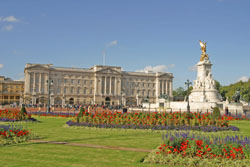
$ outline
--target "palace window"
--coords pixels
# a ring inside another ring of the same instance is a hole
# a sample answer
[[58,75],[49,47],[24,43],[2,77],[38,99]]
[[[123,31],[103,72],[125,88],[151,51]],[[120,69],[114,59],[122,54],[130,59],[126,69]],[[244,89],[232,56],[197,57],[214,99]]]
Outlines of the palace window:
[[72,86],[71,89],[70,93],[73,93],[74,88]]
[[59,94],[61,91],[60,87],[57,88],[57,93]]

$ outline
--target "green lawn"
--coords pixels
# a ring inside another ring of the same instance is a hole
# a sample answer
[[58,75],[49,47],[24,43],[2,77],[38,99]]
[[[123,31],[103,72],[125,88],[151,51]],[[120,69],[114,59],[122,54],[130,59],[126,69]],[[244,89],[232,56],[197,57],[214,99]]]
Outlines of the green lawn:
[[[129,167],[134,166],[162,166],[160,165],[142,164],[140,161],[149,153],[139,152],[105,149],[93,148],[74,146],[50,144],[44,143],[42,144],[26,142],[21,144],[0,147],[0,153],[1,157],[0,166],[8,167],[12,167],[16,166],[21,167],[37,167],[39,166],[44,167],[55,166],[62,167],[71,166],[75,167],[86,166],[125,166]],[[103,129],[71,128],[65,126],[65,122],[70,119],[65,118],[41,117],[35,117],[42,122],[40,123],[28,123],[28,127],[36,134],[44,138],[42,140],[57,141],[61,141],[75,143],[82,143],[99,145],[114,146],[150,149],[155,149],[161,142],[162,133],[153,133],[145,131],[135,130],[117,130]],[[241,129],[241,134],[250,135],[250,121],[238,121],[233,123]]]

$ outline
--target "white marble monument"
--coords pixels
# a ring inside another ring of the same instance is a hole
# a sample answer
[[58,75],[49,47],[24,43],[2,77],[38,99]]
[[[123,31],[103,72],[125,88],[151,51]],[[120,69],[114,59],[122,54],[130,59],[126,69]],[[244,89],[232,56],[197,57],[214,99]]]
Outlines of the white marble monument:
[[206,43],[200,42],[202,52],[200,61],[197,64],[197,79],[195,80],[194,81],[193,89],[189,97],[189,101],[192,102],[221,102],[222,100],[222,98],[218,91],[217,92],[215,81],[212,77],[212,74],[211,69],[212,65],[207,54],[206,53]]
[[[219,107],[220,111],[221,109],[221,114],[224,114],[225,108],[227,107],[229,111],[233,114],[242,114],[243,112],[243,108],[241,104],[230,104],[227,102],[223,102],[223,100],[216,88],[216,83],[212,76],[212,72],[211,69],[212,65],[209,59],[208,53],[207,55],[206,52],[206,43],[200,41],[200,44],[202,52],[200,60],[197,64],[197,78],[198,79],[194,80],[193,89],[191,92],[189,96],[190,108],[191,112],[207,112],[207,111],[211,112],[214,107]],[[155,104],[151,104],[151,109],[154,108],[158,108],[163,106],[160,104],[164,104],[163,108],[166,109],[171,109],[171,111],[187,111],[187,108],[188,102],[186,101],[181,102],[177,101],[170,101],[167,105],[165,100],[165,102],[158,98],[158,99]],[[143,106],[148,108],[150,104],[144,103]]]

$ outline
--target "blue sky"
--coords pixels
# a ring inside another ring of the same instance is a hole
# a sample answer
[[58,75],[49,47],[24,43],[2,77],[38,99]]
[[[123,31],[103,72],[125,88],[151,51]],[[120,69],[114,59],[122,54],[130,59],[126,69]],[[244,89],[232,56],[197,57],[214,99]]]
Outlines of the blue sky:
[[120,66],[127,71],[138,71],[148,69],[157,71],[161,70],[174,73],[174,87],[184,86],[185,79],[196,80],[196,72],[192,67],[199,61],[201,52],[198,40],[207,41],[207,52],[213,65],[212,71],[214,79],[218,80],[223,86],[236,82],[241,78],[246,79],[250,77],[250,0],[244,0],[52,0],[42,0],[38,1],[30,0],[0,1],[0,74],[15,79],[22,79],[25,63],[40,63],[44,64],[51,63],[57,66],[88,68],[97,64],[103,64],[103,54],[106,55],[106,65]]

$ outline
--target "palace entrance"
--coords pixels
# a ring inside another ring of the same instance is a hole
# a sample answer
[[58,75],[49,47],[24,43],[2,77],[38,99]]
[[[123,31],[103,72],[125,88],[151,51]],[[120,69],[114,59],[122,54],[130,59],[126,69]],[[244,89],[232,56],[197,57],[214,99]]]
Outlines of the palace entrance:
[[110,105],[110,97],[106,97],[105,100],[105,105]]
[[74,103],[74,98],[70,98],[69,100],[69,104],[73,105]]

